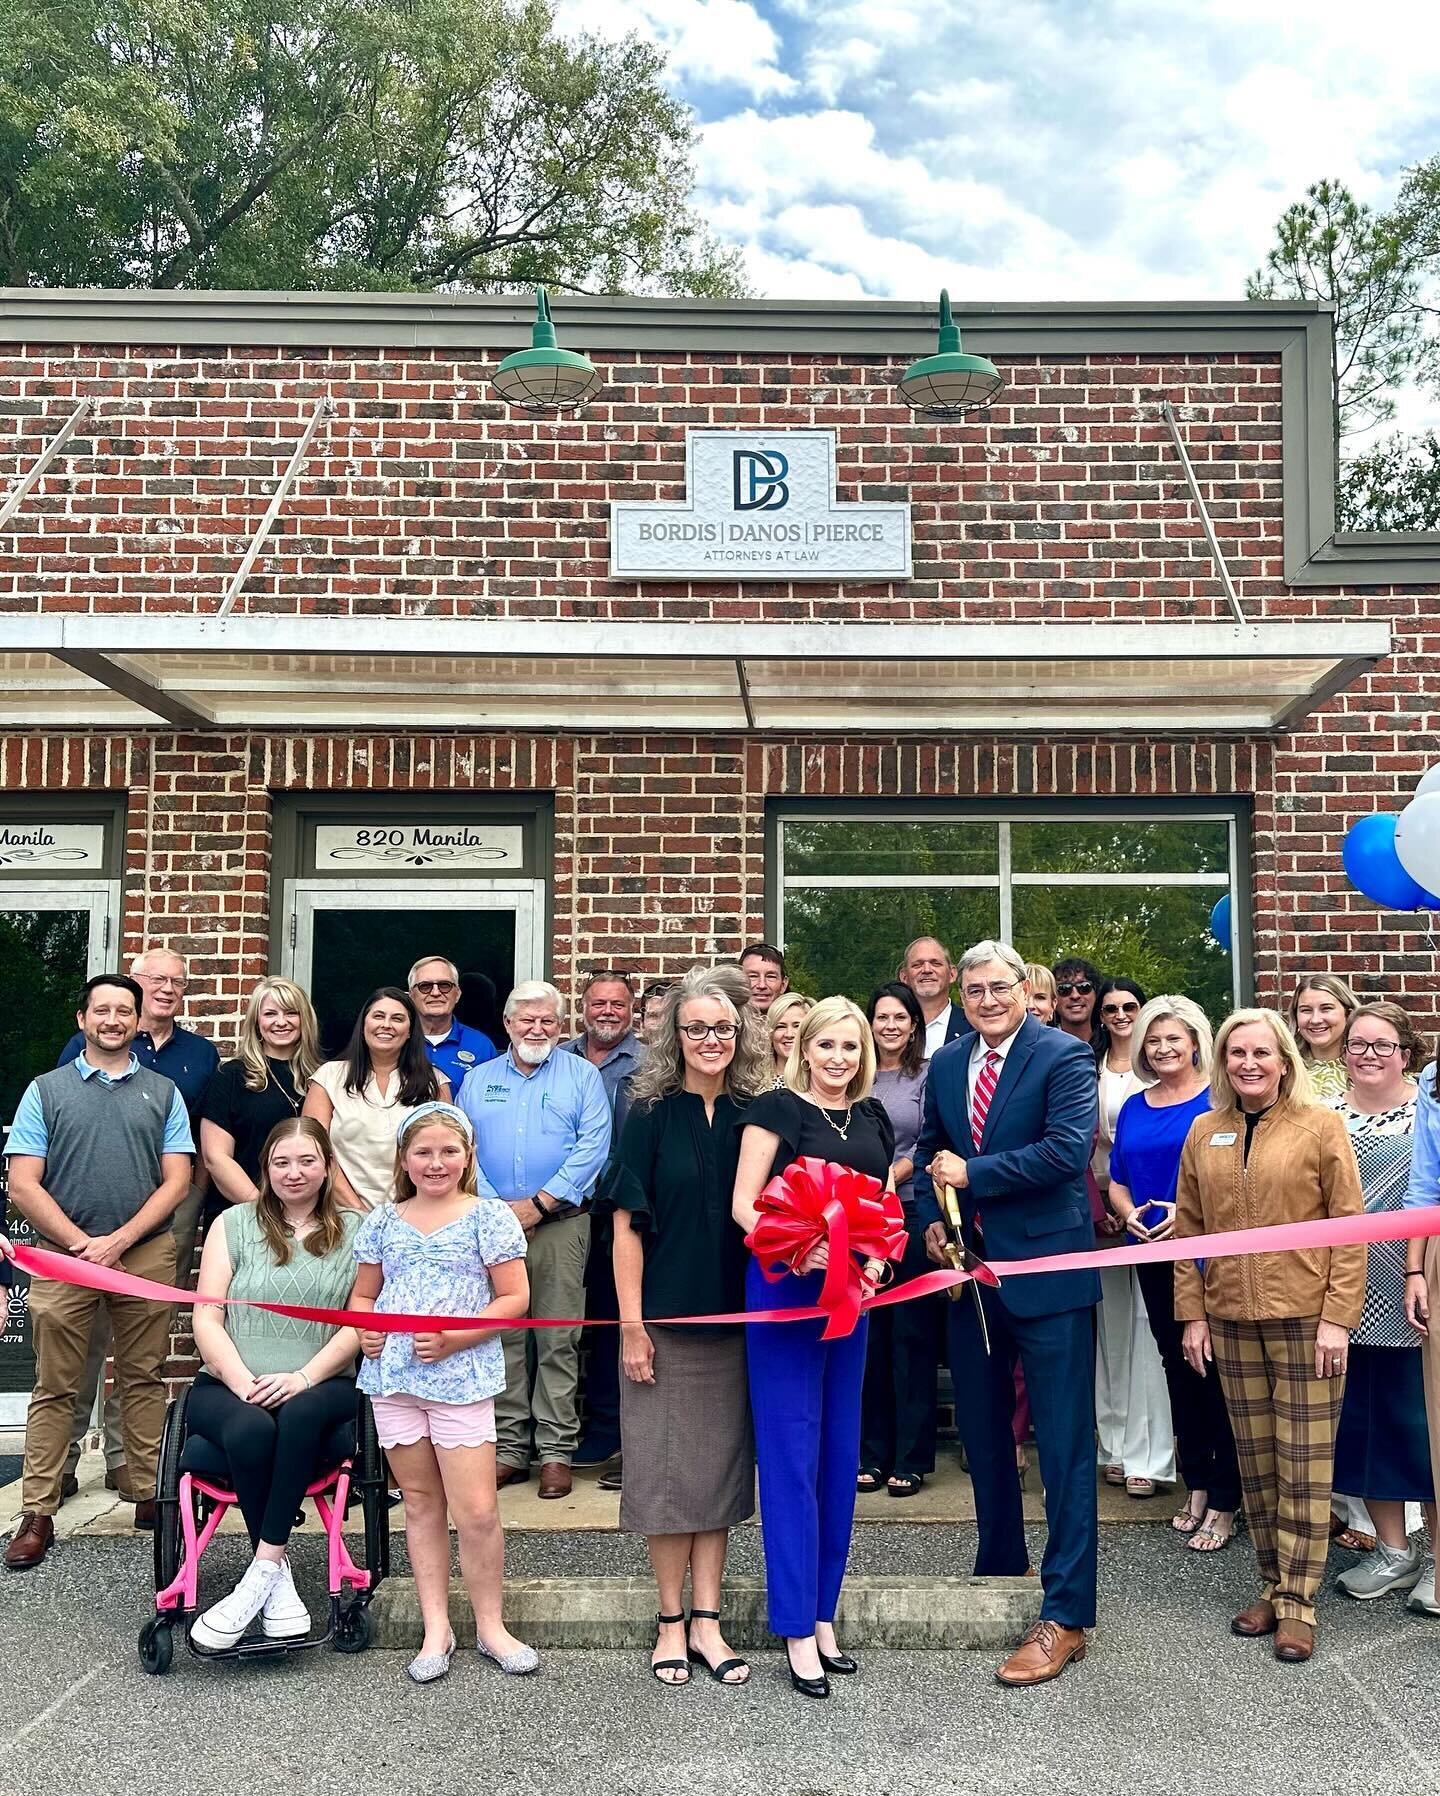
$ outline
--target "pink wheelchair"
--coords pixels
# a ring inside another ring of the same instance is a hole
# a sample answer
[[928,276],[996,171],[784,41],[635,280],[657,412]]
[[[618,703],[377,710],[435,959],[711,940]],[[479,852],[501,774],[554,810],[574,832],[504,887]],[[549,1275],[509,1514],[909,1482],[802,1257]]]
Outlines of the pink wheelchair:
[[[191,1653],[206,1660],[281,1656],[329,1644],[340,1653],[359,1653],[371,1643],[369,1603],[389,1569],[388,1482],[368,1400],[358,1394],[355,1418],[317,1444],[316,1474],[305,1491],[325,1529],[328,1543],[329,1611],[325,1632],[288,1640],[250,1635],[233,1646],[212,1652],[189,1637],[188,1622],[199,1611],[199,1562],[229,1508],[237,1502],[223,1451],[202,1437],[186,1432],[187,1389],[167,1409],[157,1469],[157,1503],[154,1549],[155,1613],[140,1630],[138,1648],[142,1669],[157,1676],[170,1670],[174,1628],[183,1621]],[[356,1564],[341,1532],[351,1504],[358,1501],[363,1515],[363,1564]]]

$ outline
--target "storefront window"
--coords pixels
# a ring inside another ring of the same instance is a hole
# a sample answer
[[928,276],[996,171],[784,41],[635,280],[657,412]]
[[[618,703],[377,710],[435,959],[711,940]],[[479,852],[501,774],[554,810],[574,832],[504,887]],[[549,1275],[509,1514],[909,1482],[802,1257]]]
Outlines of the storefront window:
[[862,1002],[876,983],[893,976],[905,944],[921,934],[935,934],[956,953],[986,935],[1010,939],[1026,958],[1051,964],[1066,953],[1085,957],[1109,973],[1131,976],[1147,991],[1189,994],[1217,1021],[1239,1000],[1235,957],[1208,934],[1209,912],[1235,880],[1235,818],[1226,815],[1160,816],[1118,810],[1112,815],[977,815],[938,819],[921,815],[781,816],[777,821],[779,928],[796,987],[817,995],[841,991]]

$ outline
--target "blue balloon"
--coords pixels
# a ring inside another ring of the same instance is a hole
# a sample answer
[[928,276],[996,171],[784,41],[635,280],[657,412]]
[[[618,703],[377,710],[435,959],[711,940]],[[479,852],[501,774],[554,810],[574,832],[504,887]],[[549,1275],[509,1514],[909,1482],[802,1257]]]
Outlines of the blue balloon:
[[1226,893],[1215,903],[1210,914],[1209,925],[1210,932],[1217,942],[1228,951],[1231,946],[1231,909],[1232,903],[1230,894]]
[[1374,814],[1358,820],[1346,834],[1342,847],[1342,860],[1347,877],[1355,888],[1381,908],[1398,911],[1414,911],[1437,902],[1404,869],[1395,850],[1396,815]]

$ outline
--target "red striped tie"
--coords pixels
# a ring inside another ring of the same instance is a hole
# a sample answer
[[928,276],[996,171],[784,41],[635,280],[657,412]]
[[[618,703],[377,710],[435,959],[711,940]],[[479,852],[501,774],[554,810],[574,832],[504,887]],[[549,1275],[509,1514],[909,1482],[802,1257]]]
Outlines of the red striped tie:
[[976,1149],[980,1148],[986,1119],[998,1082],[1001,1057],[997,1049],[989,1049],[978,1077],[972,1101],[970,1122],[973,1141]]

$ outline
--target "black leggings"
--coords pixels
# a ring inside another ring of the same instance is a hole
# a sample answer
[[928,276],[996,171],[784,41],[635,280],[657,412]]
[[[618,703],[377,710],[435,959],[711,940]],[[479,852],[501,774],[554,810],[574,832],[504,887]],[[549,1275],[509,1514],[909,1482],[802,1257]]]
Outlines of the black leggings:
[[223,1450],[229,1465],[231,1480],[254,1547],[262,1541],[274,1545],[287,1544],[308,1483],[350,1452],[357,1391],[352,1377],[332,1377],[271,1410],[245,1402],[209,1373],[201,1372],[194,1381],[186,1413],[187,1429]]
[[1170,1398],[1180,1474],[1189,1490],[1206,1489],[1209,1507],[1228,1512],[1240,1507],[1241,1490],[1235,1443],[1217,1368],[1212,1363],[1202,1378],[1184,1359],[1182,1343],[1184,1325],[1175,1319],[1173,1297],[1174,1273],[1170,1263],[1147,1263],[1137,1268],[1150,1328],[1163,1363]]

